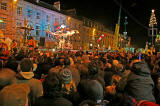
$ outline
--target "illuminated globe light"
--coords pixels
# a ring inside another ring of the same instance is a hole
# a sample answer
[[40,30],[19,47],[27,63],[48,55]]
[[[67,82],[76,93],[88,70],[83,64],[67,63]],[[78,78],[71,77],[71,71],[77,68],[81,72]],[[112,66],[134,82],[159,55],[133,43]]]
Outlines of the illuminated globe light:
[[92,43],[89,45],[92,46]]
[[156,10],[152,9],[152,13],[153,12]]
[[3,23],[5,21],[1,20],[0,19],[0,23]]
[[17,0],[12,0],[15,2],[17,2]]
[[53,52],[55,52],[55,49],[53,47]]

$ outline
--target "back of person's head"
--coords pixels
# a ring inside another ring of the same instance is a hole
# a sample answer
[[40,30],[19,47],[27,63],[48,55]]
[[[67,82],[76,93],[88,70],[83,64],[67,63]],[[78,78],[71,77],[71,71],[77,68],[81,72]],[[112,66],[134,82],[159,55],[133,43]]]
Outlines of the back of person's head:
[[16,77],[16,73],[12,70],[10,69],[4,68],[0,70],[0,89],[1,89],[6,86],[11,84],[14,83]]
[[25,58],[21,60],[19,65],[18,66],[18,70],[20,75],[25,79],[29,79],[33,78],[34,75],[33,70],[33,65],[32,61],[28,58]]
[[13,85],[9,85],[4,88],[0,91],[0,96],[1,94],[0,99],[0,106],[28,106],[28,95],[30,91],[30,89],[28,85],[24,84],[11,84]]
[[122,72],[123,70],[123,65],[119,63],[120,64],[117,64],[116,68],[117,66],[117,71],[118,71]]
[[85,63],[89,63],[90,61],[89,56],[87,55],[83,55],[82,58],[82,62]]
[[24,52],[19,52],[18,55],[16,55],[15,59],[18,61],[20,61],[25,57]]
[[87,79],[89,75],[88,70],[88,69],[85,65],[81,64],[79,64],[77,68],[80,74],[80,79]]
[[120,62],[117,60],[113,60],[112,62],[113,66],[118,66],[116,65]]
[[18,73],[17,66],[18,68],[18,62],[15,60],[11,60],[7,62],[5,66],[6,68],[10,68],[11,69],[17,73]]
[[59,97],[60,96],[61,86],[61,82],[59,78],[58,73],[54,72],[50,72],[52,73],[49,73],[47,77],[45,79],[43,83],[43,89],[45,98],[46,97],[52,98]]
[[60,71],[59,73],[61,81],[63,84],[67,84],[71,82],[72,78],[72,74],[70,69],[69,68],[65,68],[61,70]]
[[80,56],[79,55],[76,59],[76,63],[81,64],[82,62],[82,60]]
[[88,69],[89,75],[92,75],[90,76],[98,74],[98,72],[100,69],[99,65],[98,65],[97,61],[91,61],[88,65]]
[[19,65],[21,66],[19,67],[22,72],[28,72],[32,71],[33,67],[33,65],[32,61],[28,58],[23,58],[25,59],[22,59]]
[[71,58],[67,57],[65,58],[64,59],[64,64],[65,66],[69,66],[71,62],[70,63],[70,59]]
[[112,78],[112,85],[117,85],[121,79],[122,78],[118,75],[113,75]]
[[96,80],[81,80],[81,81],[78,86],[77,88],[80,95],[83,99],[88,100],[86,99],[92,100],[97,102],[98,100],[102,100],[103,98],[103,88],[101,84]]

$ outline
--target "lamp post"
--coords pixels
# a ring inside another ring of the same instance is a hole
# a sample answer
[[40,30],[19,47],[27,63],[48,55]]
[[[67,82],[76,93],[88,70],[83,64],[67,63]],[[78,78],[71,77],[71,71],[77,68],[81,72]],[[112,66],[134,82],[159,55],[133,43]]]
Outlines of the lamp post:
[[129,17],[125,16],[125,20],[124,25],[125,29],[124,30],[124,36],[126,39],[127,33],[126,27],[128,23],[127,20],[127,18]]

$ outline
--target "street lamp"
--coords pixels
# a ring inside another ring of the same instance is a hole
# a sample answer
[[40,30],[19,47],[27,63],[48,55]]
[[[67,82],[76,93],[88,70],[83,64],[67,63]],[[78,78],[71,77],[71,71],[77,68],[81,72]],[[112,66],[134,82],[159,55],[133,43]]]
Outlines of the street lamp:
[[127,35],[126,27],[128,23],[127,20],[127,16],[125,16],[125,20],[124,25],[125,27],[124,34],[125,39]]
[[17,0],[12,0],[15,2],[17,2]]

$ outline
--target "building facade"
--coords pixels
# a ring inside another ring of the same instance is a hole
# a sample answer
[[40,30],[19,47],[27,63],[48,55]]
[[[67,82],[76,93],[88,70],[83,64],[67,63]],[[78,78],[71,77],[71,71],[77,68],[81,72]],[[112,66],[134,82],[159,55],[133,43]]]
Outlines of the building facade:
[[[73,45],[73,49],[79,50],[80,49],[88,50],[97,48],[97,47],[101,48],[105,48],[112,47],[114,43],[114,39],[115,39],[113,32],[109,31],[104,25],[93,20],[85,18],[85,17],[78,18],[76,17],[70,16],[60,10],[60,6],[58,6],[50,5],[46,3],[39,0],[1,0],[0,3],[0,20],[2,20],[2,22],[0,22],[0,28],[4,33],[6,37],[10,37],[11,39],[15,39],[20,42],[22,41],[24,37],[24,32],[28,36],[33,36],[38,42],[41,36],[46,38],[46,44],[45,46],[49,48],[55,48],[53,47],[57,45],[57,42],[52,35],[48,34],[46,30],[53,32],[55,31],[58,25],[62,25],[63,24],[73,30],[78,30],[79,33],[74,34],[74,35],[67,38],[71,43]],[[98,45],[97,40],[104,32],[106,35],[99,43]],[[51,36],[52,36],[52,40],[48,40]],[[31,28],[32,30],[29,29]]]

